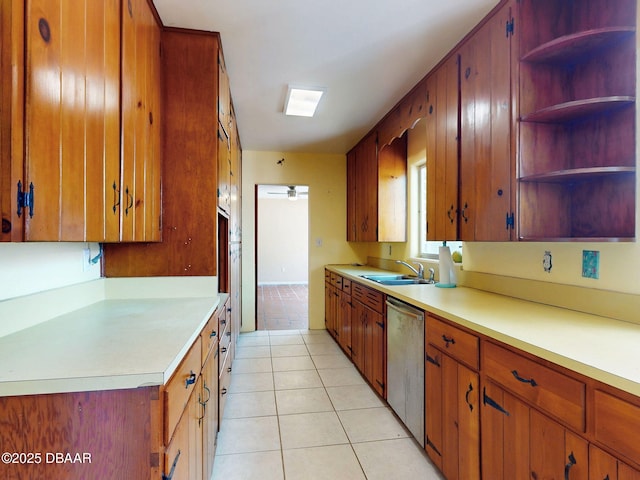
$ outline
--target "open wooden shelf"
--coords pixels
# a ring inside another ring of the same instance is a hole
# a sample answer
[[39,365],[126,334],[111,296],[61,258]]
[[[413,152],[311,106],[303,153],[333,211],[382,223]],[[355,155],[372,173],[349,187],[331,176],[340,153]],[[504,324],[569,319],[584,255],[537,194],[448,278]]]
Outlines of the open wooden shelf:
[[606,167],[593,167],[569,169],[524,176],[518,178],[522,182],[554,182],[563,183],[588,180],[603,177],[617,175],[630,175],[635,174],[637,168],[624,166],[608,166]]
[[525,62],[538,63],[575,62],[582,58],[587,57],[599,50],[613,46],[617,43],[629,36],[635,34],[635,28],[624,26],[619,27],[613,27],[593,29],[563,36],[543,44],[535,48],[522,56],[521,61]]
[[588,116],[606,113],[635,103],[635,97],[631,96],[608,96],[571,101],[551,106],[526,114],[521,117],[521,121],[526,122],[549,123],[562,123],[569,122],[584,118]]

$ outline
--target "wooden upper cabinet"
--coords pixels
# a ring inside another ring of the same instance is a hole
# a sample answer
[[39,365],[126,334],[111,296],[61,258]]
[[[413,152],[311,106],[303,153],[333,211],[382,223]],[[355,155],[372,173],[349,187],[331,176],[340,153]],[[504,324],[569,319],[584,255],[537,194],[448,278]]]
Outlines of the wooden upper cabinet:
[[377,128],[378,134],[378,144],[380,149],[389,144],[395,139],[400,137],[408,130],[414,127],[418,121],[426,116],[426,84],[423,80],[407,94],[399,103],[380,123]]
[[147,0],[123,0],[122,22],[122,163],[119,192],[120,196],[121,241],[157,241],[161,239],[160,223],[161,207],[160,201],[161,161],[160,136],[161,132],[161,113],[160,109],[161,87],[160,28],[149,5]]
[[347,156],[347,187],[348,223],[347,240],[361,242],[406,241],[406,189],[407,151],[406,136],[401,137],[378,151],[376,133],[374,132],[363,139]]
[[27,0],[25,4],[26,74],[25,121],[25,172],[21,187],[22,191],[33,192],[33,208],[23,208],[21,215],[25,220],[24,240],[51,241],[118,241],[117,196],[115,192],[119,183],[120,14],[119,0],[80,4],[67,0]]
[[427,167],[427,240],[433,241],[454,240],[458,239],[458,198],[459,106],[459,55],[452,55],[439,67],[428,76],[426,82],[426,119],[427,143],[426,147]]
[[24,91],[22,87],[24,80],[24,31],[23,12],[16,2],[4,1],[0,3],[0,216],[2,223],[0,231],[0,241],[20,241],[23,237],[23,221],[17,214],[17,184],[23,173],[23,115]]
[[519,3],[519,103],[519,222],[519,238],[525,240],[631,240],[635,237],[636,177],[635,110],[636,82],[636,0],[564,2],[549,0],[524,0]]
[[513,33],[510,28],[512,16],[512,1],[505,4],[485,22],[460,48],[461,101],[460,178],[460,241],[507,241],[511,239],[513,228],[512,215],[513,211],[511,189],[513,164],[511,142],[511,49]]
[[217,110],[217,88],[219,35],[172,29],[162,31],[162,69],[164,132],[162,136],[163,164],[163,233],[161,242],[105,245],[104,272],[106,277],[127,276],[174,276],[179,275],[208,276],[217,275],[217,200],[214,193],[218,184],[217,143],[216,130],[218,125]]
[[367,136],[354,148],[351,154],[347,156],[347,160],[352,163],[347,168],[353,174],[348,177],[347,193],[348,203],[353,209],[353,214],[348,216],[351,222],[348,226],[347,241],[370,241],[375,242],[377,238],[377,204],[378,200],[377,183],[378,160],[377,155],[377,139],[375,133]]

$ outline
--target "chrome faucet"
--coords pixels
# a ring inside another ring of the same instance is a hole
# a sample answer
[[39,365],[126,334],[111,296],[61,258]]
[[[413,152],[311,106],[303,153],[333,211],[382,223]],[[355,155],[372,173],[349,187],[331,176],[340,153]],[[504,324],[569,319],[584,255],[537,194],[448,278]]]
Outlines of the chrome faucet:
[[401,260],[396,260],[396,264],[401,264],[405,266],[410,269],[410,270],[416,274],[417,278],[422,279],[424,279],[424,268],[422,264],[420,263],[415,263],[415,265],[419,268],[417,269],[413,267],[413,266],[406,262]]

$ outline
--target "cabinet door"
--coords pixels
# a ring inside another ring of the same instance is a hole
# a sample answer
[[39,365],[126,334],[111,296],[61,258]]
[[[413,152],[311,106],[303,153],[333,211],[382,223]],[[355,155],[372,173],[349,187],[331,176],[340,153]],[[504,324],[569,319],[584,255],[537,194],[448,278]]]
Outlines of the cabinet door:
[[448,356],[441,353],[432,345],[427,345],[425,362],[426,372],[425,395],[427,441],[425,447],[427,452],[448,480],[478,479],[480,475],[480,464],[479,389],[478,374]]
[[427,78],[427,114],[426,118],[427,142],[427,240],[454,240],[458,238],[458,167],[459,91],[459,55],[452,55],[445,63]]
[[384,317],[381,313],[366,308],[365,341],[365,376],[381,397],[386,398],[386,358],[385,354],[386,348],[386,333]]
[[483,386],[482,397],[481,421],[482,427],[481,437],[482,459],[482,478],[494,480],[503,480],[526,479],[531,478],[529,466],[529,440],[530,424],[529,415],[530,409],[527,405],[493,383],[487,380]]
[[507,23],[511,18],[511,1],[491,17],[460,49],[461,104],[460,187],[460,239],[466,241],[505,241],[511,239],[512,227],[506,220],[512,211],[511,200],[512,167],[511,148],[511,34],[507,33]]
[[376,225],[376,240],[380,242],[406,242],[407,193],[407,135],[405,134],[380,150],[378,154],[377,192]]
[[530,415],[531,422],[530,427],[530,466],[532,478],[546,479],[588,480],[589,470],[589,464],[588,445],[586,441],[568,431],[564,427],[540,413],[532,409]]
[[377,242],[378,188],[377,178],[378,174],[377,153],[377,140],[375,134],[370,134],[356,146],[355,163],[355,186],[350,184],[347,188],[355,193],[355,236],[354,241],[368,242]]
[[226,130],[223,128],[221,123],[219,123],[218,130],[218,154],[217,158],[218,172],[218,186],[217,190],[218,202],[218,207],[228,213],[230,208],[230,179],[231,147],[231,142]]
[[203,471],[205,480],[211,478],[215,453],[218,428],[218,353],[217,346],[214,346],[209,355],[202,369],[202,395],[204,406],[203,405],[202,431]]
[[356,367],[361,373],[365,373],[365,335],[366,307],[361,303],[355,300],[354,304],[352,320],[351,352],[352,360]]
[[25,211],[25,239],[40,241],[113,241],[118,239],[117,192],[119,176],[120,22],[120,2],[116,0],[93,3],[64,0],[27,0],[25,9],[26,17],[25,176],[22,188],[28,191],[33,184],[33,212]]
[[339,292],[339,299],[338,322],[338,336],[339,344],[347,355],[350,356],[351,346],[351,313],[352,311],[351,296],[344,292]]
[[123,0],[122,19],[122,160],[120,190],[121,241],[158,241],[161,237],[159,228],[160,224],[160,97],[160,29],[146,0]]
[[0,191],[0,216],[1,222],[0,241],[22,241],[24,222],[17,214],[17,181],[23,178],[24,164],[23,154],[24,76],[24,12],[18,2],[5,1],[0,3]]

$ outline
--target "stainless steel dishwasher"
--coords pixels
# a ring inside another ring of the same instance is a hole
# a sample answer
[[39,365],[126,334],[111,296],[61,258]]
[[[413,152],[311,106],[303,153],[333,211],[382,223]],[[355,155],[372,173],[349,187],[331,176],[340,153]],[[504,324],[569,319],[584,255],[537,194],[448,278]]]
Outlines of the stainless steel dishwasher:
[[386,303],[387,309],[387,399],[389,404],[420,444],[424,448],[424,357],[425,353],[424,344],[424,313],[425,312],[389,296]]

